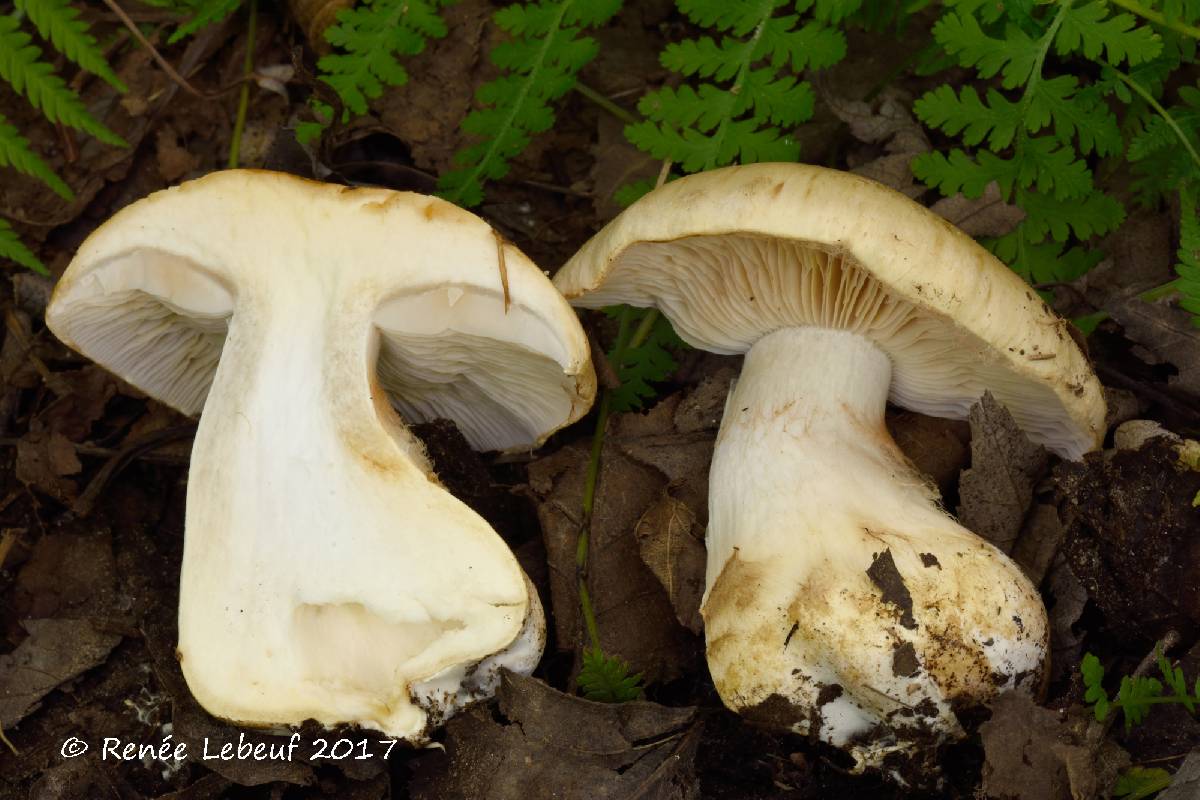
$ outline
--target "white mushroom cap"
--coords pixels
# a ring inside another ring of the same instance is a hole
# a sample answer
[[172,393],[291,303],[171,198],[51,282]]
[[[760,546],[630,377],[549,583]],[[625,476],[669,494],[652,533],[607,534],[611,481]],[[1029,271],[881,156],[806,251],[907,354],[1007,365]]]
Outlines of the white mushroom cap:
[[761,336],[779,328],[815,325],[854,331],[872,339],[892,359],[894,374],[889,399],[896,404],[929,415],[962,419],[987,389],[1006,406],[1031,439],[1070,459],[1098,446],[1103,436],[1104,402],[1101,387],[1063,321],[1016,275],[959,229],[895,191],[852,174],[802,164],[757,164],[709,171],[669,183],[638,201],[587,243],[555,276],[555,284],[574,305],[592,308],[619,303],[660,307],[683,339],[695,347],[723,354],[745,353]]
[[710,672],[725,705],[746,715],[848,749],[861,767],[886,768],[928,756],[936,743],[963,734],[956,710],[985,702],[1001,691],[1037,692],[1045,674],[1049,630],[1038,592],[1010,559],[944,514],[935,492],[896,448],[883,423],[886,400],[927,414],[960,418],[989,389],[1033,439],[1069,458],[1095,447],[1103,434],[1104,404],[1099,383],[1061,320],[1018,277],[967,236],[909,199],[873,182],[845,173],[797,164],[758,164],[691,175],[659,188],[630,207],[585,245],[556,275],[555,284],[577,306],[596,307],[619,303],[660,308],[686,342],[717,353],[746,353],[742,374],[731,390],[715,447],[709,484],[708,561],[703,609]]
[[574,313],[537,267],[475,216],[437,198],[377,189],[347,189],[268,172],[229,170],[159,192],[124,209],[87,239],[56,289],[46,320],[59,338],[141,389],[188,414],[203,412],[191,457],[179,618],[179,654],[189,686],[204,707],[217,716],[252,725],[356,723],[415,741],[469,699],[492,693],[502,666],[530,672],[544,644],[544,622],[536,596],[509,549],[485,521],[439,486],[423,449],[394,411],[393,404],[411,421],[439,416],[453,419],[477,448],[529,448],[586,412],[595,390],[588,346]]

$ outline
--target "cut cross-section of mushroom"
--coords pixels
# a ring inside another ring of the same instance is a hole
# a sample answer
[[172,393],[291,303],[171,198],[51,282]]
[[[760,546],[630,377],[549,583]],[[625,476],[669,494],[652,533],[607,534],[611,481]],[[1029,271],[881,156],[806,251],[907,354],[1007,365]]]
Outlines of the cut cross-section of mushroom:
[[58,337],[148,394],[200,420],[191,458],[179,616],[179,657],[190,688],[202,705],[216,716],[251,725],[356,723],[414,741],[464,703],[493,692],[501,666],[529,673],[540,658],[545,628],[538,597],[509,550],[489,525],[440,486],[422,447],[403,422],[452,418],[475,448],[528,449],[587,411],[595,389],[586,340],[574,313],[540,270],[477,217],[436,198],[379,189],[349,189],[267,172],[229,170],[151,195],[117,214],[86,241],[56,288],[46,321]]
[[1008,690],[1038,691],[1047,659],[1047,619],[1037,591],[1006,556],[956,523],[939,507],[937,494],[905,459],[883,426],[886,401],[930,415],[962,418],[987,389],[1003,402],[1032,439],[1071,459],[1096,446],[1102,434],[1104,407],[1100,386],[1065,325],[1026,284],[965,234],[896,192],[849,174],[801,165],[767,164],[724,169],[680,179],[645,196],[598,234],[555,276],[555,283],[576,306],[597,307],[619,303],[659,307],[689,344],[717,353],[746,353],[744,368],[728,399],[710,475],[707,581],[703,608],[710,670],[725,704],[743,714],[848,748],[862,766],[876,766],[962,732],[956,712]]

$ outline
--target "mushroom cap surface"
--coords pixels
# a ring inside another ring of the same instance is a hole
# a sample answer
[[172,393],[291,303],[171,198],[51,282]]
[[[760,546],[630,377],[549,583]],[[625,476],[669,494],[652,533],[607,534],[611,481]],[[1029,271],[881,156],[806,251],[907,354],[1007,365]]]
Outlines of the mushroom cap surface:
[[[261,170],[229,170],[214,173],[153,194],[122,210],[85,241],[54,293],[46,321],[60,339],[146,393],[190,416],[201,413],[226,339],[229,318],[235,312],[252,314],[293,282],[319,281],[331,297],[353,297],[356,308],[368,303],[380,338],[374,378],[410,424],[441,417],[453,420],[476,449],[516,450],[531,447],[587,412],[596,391],[587,343],[571,308],[525,255],[476,216],[436,197],[376,188],[349,188]],[[333,309],[313,309],[320,318],[294,320],[297,326],[325,325]]]
[[720,354],[744,353],[765,334],[785,327],[826,326],[866,335],[882,348],[894,363],[890,400],[900,406],[934,416],[963,418],[986,389],[1006,406],[1031,439],[1070,459],[1096,447],[1104,435],[1105,406],[1100,383],[1060,317],[1017,275],[958,228],[898,192],[856,175],[808,165],[764,163],[720,169],[688,176],[662,186],[635,203],[584,245],[555,276],[554,283],[575,306],[598,307],[619,303],[660,308],[688,344]]

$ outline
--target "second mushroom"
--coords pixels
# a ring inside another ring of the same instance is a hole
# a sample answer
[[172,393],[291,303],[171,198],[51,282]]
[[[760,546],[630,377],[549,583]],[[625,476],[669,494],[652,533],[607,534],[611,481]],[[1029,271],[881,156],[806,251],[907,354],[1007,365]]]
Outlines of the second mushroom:
[[1018,277],[962,232],[896,192],[849,174],[796,164],[761,164],[702,173],[670,183],[638,201],[586,244],[555,277],[555,284],[577,306],[657,306],[690,345],[716,353],[745,354],[744,367],[728,399],[711,466],[706,590],[703,606],[710,671],[725,705],[747,716],[849,749],[860,767],[895,767],[931,744],[963,734],[958,713],[1006,691],[1039,692],[1047,660],[1047,619],[1037,590],[1005,555],[964,528],[941,509],[937,492],[907,461],[883,426],[887,402],[932,415],[959,418],[989,389],[1033,440],[1070,459],[1098,444],[1105,414],[1100,385],[1060,319]]

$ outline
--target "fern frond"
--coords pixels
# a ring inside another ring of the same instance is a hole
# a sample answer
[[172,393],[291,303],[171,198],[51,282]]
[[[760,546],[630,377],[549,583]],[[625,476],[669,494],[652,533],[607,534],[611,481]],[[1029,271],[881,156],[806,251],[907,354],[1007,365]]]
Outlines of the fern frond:
[[323,56],[318,63],[322,79],[335,89],[349,112],[358,115],[366,113],[368,101],[380,97],[385,86],[401,86],[408,82],[408,75],[398,57],[416,55],[423,51],[428,38],[443,38],[448,30],[439,10],[453,0],[369,0],[354,8],[338,12],[337,23],[324,32],[326,40],[343,52]]
[[577,681],[582,692],[587,699],[599,702],[618,703],[641,699],[643,695],[641,684],[642,673],[629,674],[630,667],[628,663],[619,657],[606,655],[597,648],[586,648],[583,653],[582,664]]
[[949,53],[956,56],[961,66],[974,67],[983,78],[990,78],[998,73],[1002,74],[1002,86],[1008,90],[1023,85],[1028,81],[1041,50],[1038,42],[1032,39],[1020,28],[1011,24],[1006,29],[1004,39],[994,38],[983,31],[975,17],[969,14],[950,12],[943,16],[933,27],[934,40]]
[[468,207],[482,202],[484,181],[502,178],[508,171],[510,161],[526,148],[532,136],[551,127],[555,115],[551,104],[573,87],[579,70],[597,54],[596,42],[583,34],[584,29],[605,23],[620,9],[621,0],[545,0],[540,3],[514,4],[495,13],[495,22],[513,38],[492,50],[491,60],[506,73],[481,87],[475,97],[487,107],[474,111],[463,121],[462,129],[479,140],[455,155],[456,168],[439,177],[439,193],[447,199]]
[[[1192,314],[1192,324],[1200,329],[1200,217],[1197,206],[1197,191],[1194,184],[1184,186],[1180,191],[1181,218],[1180,223],[1180,242],[1175,269],[1179,277],[1177,285],[1181,295],[1180,306]],[[1200,683],[1196,693],[1200,696]]]
[[17,19],[11,15],[0,15],[0,77],[9,83],[49,120],[83,131],[110,145],[127,146],[124,140],[101,123],[87,111],[81,99],[54,73],[51,65],[41,59],[41,50],[31,43],[31,36],[19,29]]
[[27,175],[37,178],[42,181],[61,197],[67,200],[73,199],[74,194],[70,188],[31,148],[27,139],[0,114],[0,167],[11,167]]
[[79,10],[70,5],[69,0],[16,0],[15,5],[18,10],[24,12],[37,29],[40,35],[52,43],[55,48],[67,58],[85,70],[101,78],[122,93],[129,90],[110,67],[96,40],[90,33],[89,25],[79,18]]
[[1062,146],[1052,137],[1043,136],[1027,140],[1021,155],[1006,159],[988,151],[980,151],[974,159],[958,149],[951,150],[948,158],[938,151],[922,154],[913,161],[912,167],[915,175],[948,195],[961,192],[968,197],[979,197],[989,182],[997,181],[1005,198],[1010,197],[1014,188],[1035,188],[1039,193],[1050,194],[1059,200],[1081,197],[1091,192],[1093,187],[1091,174],[1085,162],[1077,159],[1072,148]]
[[197,0],[186,3],[193,12],[193,16],[177,29],[168,39],[169,44],[175,43],[209,26],[223,21],[239,8],[244,0]]
[[1078,51],[1089,59],[1098,60],[1102,53],[1106,61],[1114,67],[1127,60],[1131,66],[1150,61],[1162,52],[1162,38],[1148,26],[1137,26],[1137,17],[1123,12],[1109,18],[1109,4],[1103,0],[1094,0],[1086,5],[1074,5],[1064,8],[1064,15],[1055,39],[1055,50],[1060,57]]
[[[655,397],[657,393],[653,385],[666,379],[678,366],[669,349],[682,347],[686,344],[676,335],[669,321],[661,314],[656,316],[647,336],[635,347],[623,347],[618,353],[615,348],[607,354],[620,385],[610,391],[610,411],[615,413],[642,409],[644,400]],[[650,311],[632,308],[630,324],[639,324]],[[624,312],[624,306],[604,310],[610,317],[618,317]]]
[[1077,137],[1079,151],[1083,156],[1093,152],[1101,156],[1119,153],[1125,145],[1116,118],[1101,99],[1099,92],[1090,87],[1079,91],[1077,78],[1071,76],[1061,76],[1042,80],[1031,91],[1026,111],[1026,128],[1031,133],[1036,133],[1052,122],[1055,137],[1064,145],[1070,145]]
[[984,102],[973,87],[965,86],[957,96],[952,86],[942,85],[924,95],[915,102],[913,108],[918,118],[927,125],[940,129],[952,136],[960,135],[965,144],[975,147],[986,138],[988,147],[994,151],[1006,148],[1012,143],[1021,120],[1018,104],[1010,101],[997,91],[989,89]]
[[1027,226],[1026,235],[1032,239],[1040,241],[1048,234],[1057,242],[1065,242],[1071,234],[1083,241],[1094,235],[1103,235],[1115,230],[1125,218],[1124,208],[1113,198],[1100,192],[1094,192],[1064,201],[1036,192],[1023,192],[1020,197],[1020,206],[1027,215],[1022,224]]
[[[666,46],[661,57],[663,65],[683,76],[705,79],[699,86],[666,87],[642,97],[638,107],[646,120],[626,127],[626,136],[634,145],[658,158],[671,159],[689,173],[726,164],[768,160],[793,161],[798,155],[799,147],[786,130],[811,117],[815,97],[809,84],[782,72],[829,66],[844,57],[846,45],[843,33],[814,19],[800,25],[799,14],[775,15],[783,0],[680,0],[679,7],[693,22],[724,34],[719,44],[710,36]],[[860,3],[818,2],[816,11],[831,17],[856,11]],[[796,3],[797,11],[805,11],[814,5],[811,0]]]
[[11,260],[41,275],[49,275],[48,271],[42,263],[20,240],[16,233],[4,219],[0,218],[0,260],[6,259]]

